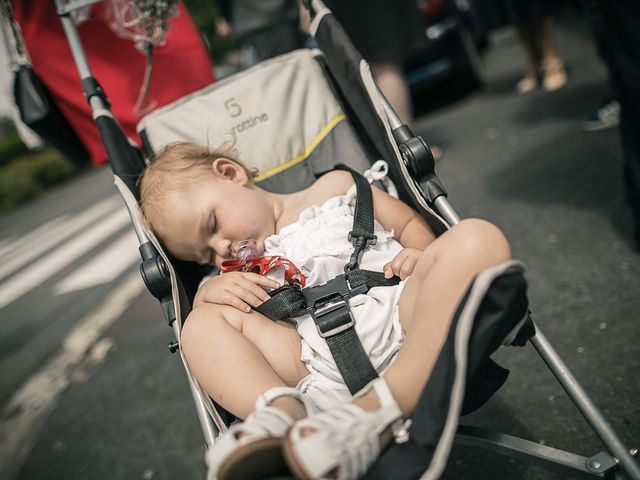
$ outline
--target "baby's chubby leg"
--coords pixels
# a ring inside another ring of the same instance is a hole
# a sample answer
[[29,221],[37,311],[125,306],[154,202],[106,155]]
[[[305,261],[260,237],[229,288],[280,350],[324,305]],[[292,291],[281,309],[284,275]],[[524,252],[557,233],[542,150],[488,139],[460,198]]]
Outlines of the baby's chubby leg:
[[[283,322],[275,322],[256,312],[245,313],[231,306],[206,303],[195,308],[188,317],[181,335],[181,346],[191,370],[201,385],[215,401],[240,418],[244,418],[254,410],[256,398],[268,389],[279,386],[294,386],[309,373],[301,360],[301,340],[294,326]],[[295,419],[306,415],[301,403],[290,397],[283,396],[274,401],[274,405],[289,413]]]
[[[400,297],[399,312],[405,336],[397,358],[384,375],[394,397],[405,417],[411,416],[420,395],[429,377],[446,339],[453,314],[466,290],[477,273],[511,259],[510,247],[507,240],[498,228],[486,221],[470,218],[461,222],[435,240],[422,254]],[[377,408],[378,402],[374,392],[370,392],[354,401],[365,409]]]

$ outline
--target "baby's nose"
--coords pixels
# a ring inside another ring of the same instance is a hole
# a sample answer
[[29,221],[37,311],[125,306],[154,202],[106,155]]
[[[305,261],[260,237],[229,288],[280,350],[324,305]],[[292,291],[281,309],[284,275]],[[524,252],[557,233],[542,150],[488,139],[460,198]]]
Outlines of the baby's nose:
[[215,242],[214,249],[216,252],[217,256],[224,258],[229,258],[231,255],[231,241],[224,239],[217,239]]

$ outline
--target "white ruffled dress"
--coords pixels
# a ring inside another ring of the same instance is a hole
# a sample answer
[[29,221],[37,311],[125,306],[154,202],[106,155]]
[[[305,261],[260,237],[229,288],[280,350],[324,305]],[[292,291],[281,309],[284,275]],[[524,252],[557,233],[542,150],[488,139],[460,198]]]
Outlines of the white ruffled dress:
[[[301,213],[297,222],[286,226],[277,234],[268,237],[265,241],[265,255],[281,255],[292,261],[307,276],[307,286],[320,285],[342,273],[353,251],[353,245],[346,238],[353,225],[356,190],[354,185],[345,195],[331,198],[322,205],[310,207]],[[352,297],[349,303],[355,319],[355,329],[377,372],[383,372],[391,363],[398,351],[403,338],[398,312],[398,300],[405,282],[396,286],[371,288],[368,293]],[[319,336],[312,318],[308,314],[295,319],[298,331],[302,338],[302,359],[310,373],[298,386],[301,391],[307,393],[322,410],[337,404],[349,400],[351,396],[342,379],[325,340]],[[365,251],[359,268],[375,271],[379,271],[403,248],[393,237],[393,232],[387,231],[376,220],[375,225],[376,244]]]

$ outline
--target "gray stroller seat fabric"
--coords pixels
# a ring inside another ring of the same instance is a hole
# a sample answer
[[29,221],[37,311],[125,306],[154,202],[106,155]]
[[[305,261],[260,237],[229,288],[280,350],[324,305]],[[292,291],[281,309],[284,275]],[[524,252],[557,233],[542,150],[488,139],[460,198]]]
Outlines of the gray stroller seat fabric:
[[368,168],[372,162],[368,158],[324,76],[318,60],[319,51],[299,50],[265,62],[250,70],[205,88],[148,115],[140,123],[138,128],[145,141],[146,153],[151,156],[173,141],[187,141],[213,148],[232,146],[244,165],[257,171],[256,183],[265,189],[280,193],[286,193],[304,188],[314,182],[319,174],[329,170],[339,163],[344,163],[359,171]]

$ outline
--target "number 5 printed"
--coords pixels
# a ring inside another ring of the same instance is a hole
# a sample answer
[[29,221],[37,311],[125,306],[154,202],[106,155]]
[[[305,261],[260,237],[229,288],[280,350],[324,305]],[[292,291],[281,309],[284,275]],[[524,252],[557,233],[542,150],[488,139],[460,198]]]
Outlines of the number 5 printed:
[[239,104],[238,104],[234,98],[231,98],[224,102],[225,107],[229,113],[232,117],[237,117],[242,114],[242,109]]

